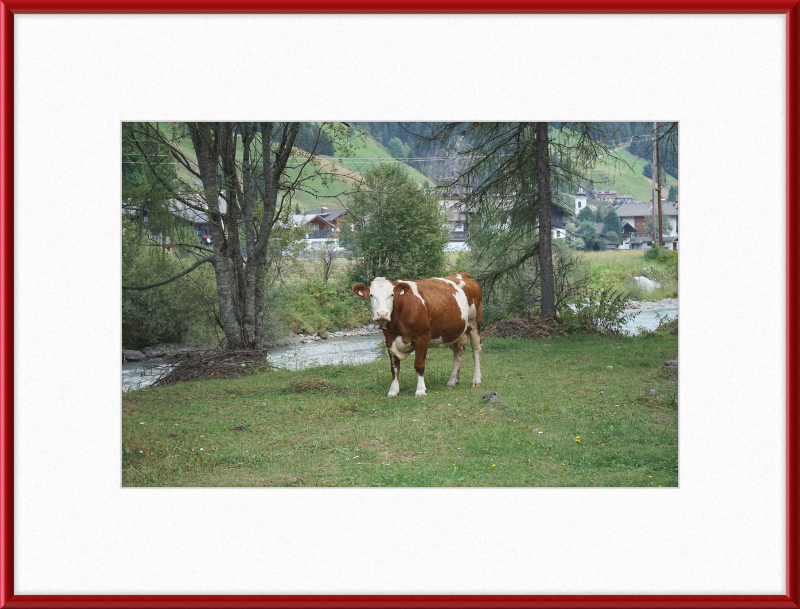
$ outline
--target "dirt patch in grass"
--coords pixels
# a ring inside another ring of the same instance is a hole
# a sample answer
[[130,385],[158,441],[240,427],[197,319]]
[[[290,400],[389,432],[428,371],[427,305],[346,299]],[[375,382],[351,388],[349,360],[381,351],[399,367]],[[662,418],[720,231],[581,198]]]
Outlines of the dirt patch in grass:
[[364,448],[374,447],[386,445],[383,436],[375,439],[366,439],[358,443],[358,446]]
[[333,383],[321,378],[311,378],[293,382],[287,385],[284,389],[288,392],[301,394],[311,391],[321,393],[328,393],[336,390],[337,388]]
[[483,329],[482,336],[486,338],[493,337],[499,337],[529,339],[549,338],[566,334],[557,319],[537,317],[539,318],[517,318],[499,321],[490,325]]
[[396,461],[409,461],[420,455],[418,453],[411,451],[400,450],[402,451],[395,451],[388,454],[388,457]]

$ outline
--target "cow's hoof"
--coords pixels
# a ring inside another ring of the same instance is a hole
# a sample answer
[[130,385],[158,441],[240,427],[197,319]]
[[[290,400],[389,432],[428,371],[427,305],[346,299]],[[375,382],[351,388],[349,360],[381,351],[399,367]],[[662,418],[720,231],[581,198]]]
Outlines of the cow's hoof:
[[387,397],[395,397],[400,393],[398,392],[389,392],[387,395]]
[[450,380],[446,385],[446,386],[452,388],[458,385],[458,380],[454,381]]
[[425,396],[427,395],[425,391],[418,391],[415,393],[415,397]]
[[476,388],[481,386],[481,381],[473,381],[472,384],[472,386]]

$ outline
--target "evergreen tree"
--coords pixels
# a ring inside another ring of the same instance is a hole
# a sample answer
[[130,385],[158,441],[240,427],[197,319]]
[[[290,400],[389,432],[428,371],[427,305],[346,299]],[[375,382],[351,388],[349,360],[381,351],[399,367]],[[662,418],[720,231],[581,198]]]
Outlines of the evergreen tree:
[[553,206],[562,205],[558,192],[575,189],[583,180],[582,169],[593,165],[600,156],[610,154],[611,161],[615,158],[607,144],[609,138],[602,125],[595,123],[560,123],[550,126],[546,123],[480,123],[447,123],[436,126],[427,139],[459,143],[453,155],[462,161],[462,168],[453,184],[457,183],[470,191],[465,197],[464,206],[473,212],[470,228],[470,244],[474,253],[476,269],[474,274],[484,286],[485,293],[491,293],[495,285],[518,283],[523,275],[534,276],[538,288],[541,315],[550,317],[556,314],[555,290],[551,233]]
[[595,223],[586,221],[578,223],[578,227],[575,232],[575,235],[584,241],[586,251],[599,251],[605,249],[605,241],[597,232]]
[[620,219],[615,210],[609,209],[602,221],[604,225],[604,231],[608,237],[609,232],[613,232],[618,235],[622,235],[622,224]]
[[389,141],[387,148],[388,152],[396,159],[407,158],[410,156],[411,149],[408,145],[404,143],[397,137],[392,137]]
[[667,200],[669,202],[674,202],[678,200],[678,185],[674,185],[669,188],[669,190]]
[[595,214],[593,210],[587,206],[582,208],[576,217],[577,221],[588,221],[595,222]]

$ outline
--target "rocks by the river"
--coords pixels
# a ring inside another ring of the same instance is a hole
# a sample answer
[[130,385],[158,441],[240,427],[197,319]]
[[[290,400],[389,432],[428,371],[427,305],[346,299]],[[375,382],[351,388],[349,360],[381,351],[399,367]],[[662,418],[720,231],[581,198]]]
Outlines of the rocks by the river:
[[362,327],[348,329],[332,332],[326,332],[324,337],[317,333],[305,334],[307,333],[299,333],[282,340],[277,341],[275,346],[287,346],[299,343],[304,344],[308,344],[319,341],[344,337],[359,336],[363,336],[382,333],[380,329],[376,324],[369,324]]
[[173,363],[178,360],[181,356],[191,353],[199,352],[208,350],[210,347],[206,344],[194,343],[196,344],[162,344],[153,346],[145,347],[140,351],[136,350],[123,350],[123,361],[145,361],[156,364],[169,363]]
[[643,289],[648,292],[652,292],[655,288],[662,287],[660,283],[643,276],[636,276],[634,278],[638,285]]

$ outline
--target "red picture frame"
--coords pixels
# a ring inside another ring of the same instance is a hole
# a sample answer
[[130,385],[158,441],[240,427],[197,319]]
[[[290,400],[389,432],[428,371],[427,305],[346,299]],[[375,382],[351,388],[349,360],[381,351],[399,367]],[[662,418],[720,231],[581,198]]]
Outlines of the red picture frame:
[[[599,607],[700,608],[800,608],[800,416],[800,296],[800,242],[797,235],[800,222],[800,0],[568,0],[559,3],[553,0],[382,0],[379,4],[373,0],[237,0],[222,3],[217,0],[5,0],[0,1],[2,76],[0,83],[0,144],[3,150],[0,165],[0,451],[3,459],[0,469],[0,608],[98,607],[297,608],[301,607],[342,608],[504,607],[509,608],[537,607],[560,608]],[[266,596],[220,595],[14,595],[14,230],[14,15],[18,13],[146,13],[150,14],[167,13],[452,13],[719,14],[782,14],[786,16],[786,152],[786,299],[786,434],[786,536],[786,595],[396,595],[380,596],[358,595],[274,595]]]

